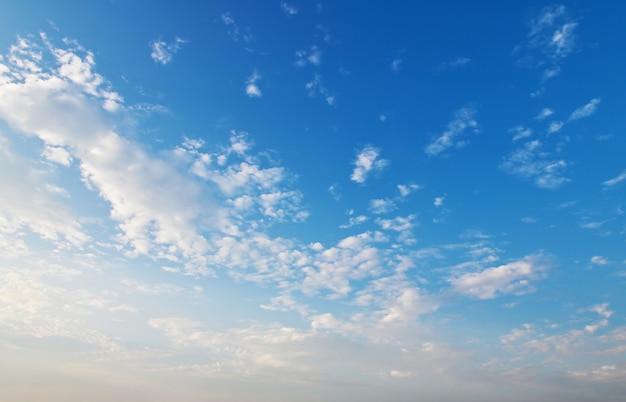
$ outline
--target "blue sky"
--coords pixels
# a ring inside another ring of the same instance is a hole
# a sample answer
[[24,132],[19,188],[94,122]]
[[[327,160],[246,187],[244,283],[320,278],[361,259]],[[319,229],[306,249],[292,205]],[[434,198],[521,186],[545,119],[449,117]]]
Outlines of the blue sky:
[[625,282],[626,97],[624,7],[620,2],[435,2],[268,2],[236,1],[143,3],[124,1],[64,2],[7,1],[0,16],[0,391],[5,400],[300,401],[432,401],[622,400],[626,373]]

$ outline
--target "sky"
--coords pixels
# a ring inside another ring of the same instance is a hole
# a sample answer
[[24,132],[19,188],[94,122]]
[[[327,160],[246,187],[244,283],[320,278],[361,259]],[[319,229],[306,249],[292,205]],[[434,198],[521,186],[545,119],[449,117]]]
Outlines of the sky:
[[127,1],[4,1],[0,18],[0,399],[14,401],[374,401],[619,401],[626,392],[626,157],[626,31],[623,27],[626,6],[623,2],[381,1]]

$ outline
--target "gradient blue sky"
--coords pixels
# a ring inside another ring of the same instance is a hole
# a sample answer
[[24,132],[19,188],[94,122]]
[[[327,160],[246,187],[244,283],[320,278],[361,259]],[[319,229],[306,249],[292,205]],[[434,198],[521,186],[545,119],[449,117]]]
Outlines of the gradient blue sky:
[[626,141],[625,6],[622,2],[380,1],[213,1],[209,2],[137,1],[11,1],[3,1],[0,28],[0,400],[107,401],[113,400],[188,401],[619,401],[626,392],[626,266],[625,239]]

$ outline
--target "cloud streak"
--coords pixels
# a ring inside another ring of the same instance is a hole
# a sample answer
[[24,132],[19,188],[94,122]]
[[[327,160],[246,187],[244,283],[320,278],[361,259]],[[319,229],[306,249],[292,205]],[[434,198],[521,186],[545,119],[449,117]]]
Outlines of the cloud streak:
[[452,120],[447,124],[446,129],[442,134],[425,147],[425,153],[431,156],[436,156],[451,148],[459,148],[464,146],[467,144],[467,140],[458,138],[468,130],[477,131],[478,124],[475,119],[476,111],[473,107],[464,107],[456,111]]

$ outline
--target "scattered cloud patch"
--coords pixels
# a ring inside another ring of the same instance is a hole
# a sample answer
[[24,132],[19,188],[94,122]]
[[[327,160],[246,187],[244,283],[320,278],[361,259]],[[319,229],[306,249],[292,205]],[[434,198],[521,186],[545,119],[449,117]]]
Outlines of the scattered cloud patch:
[[375,199],[371,200],[369,208],[372,213],[377,214],[383,214],[388,213],[398,208],[393,200],[385,198],[386,199]]
[[570,116],[568,121],[576,120],[587,117],[593,115],[596,111],[599,104],[601,100],[600,98],[594,98],[584,105],[574,111]]
[[371,146],[367,146],[358,153],[355,161],[354,162],[355,167],[351,175],[351,180],[357,183],[365,183],[370,173],[382,171],[388,164],[387,160],[379,158],[380,153],[379,149]]
[[528,41],[529,47],[538,49],[555,62],[569,55],[573,49],[575,44],[575,30],[578,24],[569,17],[566,7],[562,5],[544,7],[537,17],[531,20],[529,28]]
[[305,86],[307,90],[310,97],[313,97],[318,95],[323,97],[326,102],[329,106],[334,106],[336,103],[336,95],[332,94],[328,88],[323,84],[321,75],[315,74],[311,81],[307,82]]
[[467,144],[467,140],[459,139],[459,138],[466,130],[471,129],[476,133],[478,124],[474,117],[476,114],[476,110],[472,107],[463,107],[455,112],[453,119],[447,124],[445,131],[425,148],[425,153],[431,156],[436,156],[452,147],[458,148]]
[[605,265],[609,263],[607,259],[605,257],[599,256],[593,256],[590,260],[592,264],[597,265]]
[[153,60],[157,63],[164,65],[169,64],[173,60],[173,56],[181,49],[182,45],[186,43],[186,41],[178,37],[177,37],[171,42],[166,42],[160,39],[159,40],[155,40],[150,43],[151,50],[151,56]]
[[472,298],[483,299],[492,299],[505,294],[516,294],[525,293],[532,290],[531,282],[541,277],[547,266],[541,259],[535,256],[530,256],[521,260],[490,268],[477,272],[466,273],[450,279],[451,286],[455,292]]
[[545,108],[540,111],[540,113],[534,118],[538,120],[543,120],[548,117],[552,115],[555,112],[551,109],[549,108]]
[[531,136],[533,132],[531,128],[527,128],[523,126],[520,125],[513,128],[509,129],[509,133],[513,134],[513,141],[517,141],[524,138]]
[[397,185],[397,187],[401,197],[406,197],[414,192],[420,190],[422,187],[420,185],[411,183],[412,184],[401,184]]
[[437,66],[437,71],[441,72],[448,69],[464,67],[467,66],[472,63],[472,59],[465,57],[459,57],[451,61],[442,63]]
[[390,67],[391,71],[395,72],[399,72],[401,68],[402,60],[402,59],[397,58],[399,59],[395,59],[391,62]]
[[235,42],[239,42],[241,39],[245,43],[249,43],[254,41],[254,36],[250,32],[250,28],[241,29],[230,12],[225,12],[220,15],[221,19],[224,24],[228,29],[228,34]]
[[433,205],[437,207],[442,207],[445,199],[445,197],[441,196],[443,197],[436,197],[434,200]]
[[296,7],[285,2],[281,3],[281,10],[288,16],[298,15],[298,10]]
[[296,57],[296,61],[293,63],[298,67],[303,67],[307,65],[320,66],[322,59],[322,53],[318,46],[314,45],[307,50],[299,50],[295,52]]
[[255,69],[251,75],[246,81],[246,94],[250,97],[259,98],[262,96],[262,92],[257,84],[258,81],[262,78],[257,69]]
[[557,132],[561,130],[564,125],[565,124],[561,121],[554,121],[550,123],[547,130],[548,134],[552,134]]
[[563,175],[568,165],[563,159],[552,159],[550,153],[542,150],[543,144],[538,140],[534,140],[526,143],[520,148],[512,153],[500,164],[500,168],[506,172],[523,178],[533,180],[537,187],[551,189],[559,187],[563,184],[571,180]]

